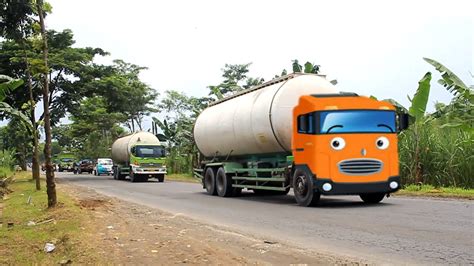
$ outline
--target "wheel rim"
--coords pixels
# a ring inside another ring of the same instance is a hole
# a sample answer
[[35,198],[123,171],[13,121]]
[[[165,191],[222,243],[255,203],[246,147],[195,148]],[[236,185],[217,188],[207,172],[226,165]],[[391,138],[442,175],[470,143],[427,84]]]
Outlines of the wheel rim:
[[296,182],[294,190],[295,190],[295,194],[304,198],[305,197],[307,196],[308,192],[308,184],[307,179],[305,175],[300,175],[298,176],[297,177]]

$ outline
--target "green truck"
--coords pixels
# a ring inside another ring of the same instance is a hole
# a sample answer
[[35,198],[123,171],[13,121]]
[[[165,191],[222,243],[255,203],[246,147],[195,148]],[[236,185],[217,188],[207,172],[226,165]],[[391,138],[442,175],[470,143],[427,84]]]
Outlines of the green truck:
[[163,182],[167,172],[165,163],[166,159],[166,154],[164,145],[162,145],[156,136],[148,132],[135,132],[135,133],[118,139],[112,144],[113,174],[114,179],[119,180],[125,180],[126,176],[129,176],[131,182],[146,182],[150,178],[156,178],[159,182]]
[[59,154],[58,154],[54,161],[57,161],[57,168],[59,172],[67,171],[72,172],[74,169],[74,163],[76,159],[74,155],[71,153],[67,152],[63,152]]

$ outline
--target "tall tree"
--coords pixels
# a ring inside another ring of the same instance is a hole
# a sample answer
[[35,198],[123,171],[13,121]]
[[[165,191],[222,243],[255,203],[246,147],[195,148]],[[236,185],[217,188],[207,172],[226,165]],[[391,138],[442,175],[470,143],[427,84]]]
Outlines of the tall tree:
[[147,68],[128,63],[121,60],[114,60],[114,65],[105,67],[100,70],[104,73],[100,80],[90,83],[88,86],[92,88],[95,95],[102,96],[105,100],[108,111],[112,113],[117,112],[121,113],[125,115],[125,123],[130,131],[134,132],[136,129],[143,130],[142,126],[143,118],[153,112],[157,111],[153,106],[158,95],[156,91],[140,80],[139,73]]
[[42,92],[43,96],[44,119],[45,141],[44,155],[45,156],[46,181],[48,200],[48,208],[55,207],[57,203],[56,189],[54,177],[54,171],[51,159],[51,143],[52,139],[51,128],[51,124],[49,108],[49,104],[50,98],[49,93],[49,80],[48,76],[49,72],[48,61],[48,44],[46,32],[46,28],[45,24],[44,17],[46,13],[44,10],[44,4],[42,0],[37,0],[36,4],[41,32],[43,55],[44,70],[43,73],[43,88]]
[[14,40],[21,44],[21,47],[23,51],[22,58],[25,65],[25,70],[29,95],[30,118],[32,126],[31,130],[33,142],[32,171],[33,177],[36,181],[36,189],[40,191],[39,162],[38,133],[35,115],[35,99],[33,91],[31,72],[28,60],[29,60],[26,45],[26,38],[32,35],[34,19],[31,18],[34,13],[33,5],[28,1],[21,2],[13,1],[5,1],[0,4],[0,17],[2,18],[0,24],[0,30],[1,36]]
[[247,76],[251,63],[245,64],[225,64],[224,68],[221,69],[224,80],[218,85],[211,85],[207,87],[210,91],[209,95],[213,96],[219,100],[225,97],[230,96],[240,91],[263,83],[265,79],[261,78],[253,78]]

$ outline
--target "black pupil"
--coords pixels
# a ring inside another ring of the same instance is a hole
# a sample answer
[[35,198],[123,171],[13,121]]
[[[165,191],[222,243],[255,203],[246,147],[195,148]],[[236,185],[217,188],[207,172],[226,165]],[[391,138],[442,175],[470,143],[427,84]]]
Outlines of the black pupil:
[[333,141],[333,145],[334,147],[338,147],[340,145],[339,141]]
[[384,142],[382,140],[379,140],[378,139],[377,144],[379,147],[383,146]]

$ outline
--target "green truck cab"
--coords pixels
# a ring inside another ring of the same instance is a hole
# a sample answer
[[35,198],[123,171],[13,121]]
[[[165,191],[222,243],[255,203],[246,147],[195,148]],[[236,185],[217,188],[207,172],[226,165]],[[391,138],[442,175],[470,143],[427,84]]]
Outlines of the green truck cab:
[[136,132],[136,133],[117,139],[112,146],[112,157],[114,164],[113,169],[114,179],[120,180],[124,180],[126,176],[130,176],[130,181],[135,182],[146,182],[150,178],[156,178],[159,182],[163,182],[167,171],[165,163],[166,161],[166,154],[164,145],[162,145],[156,136],[148,132]]

